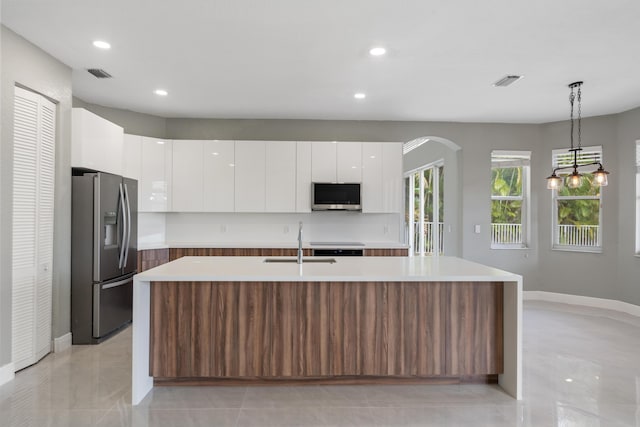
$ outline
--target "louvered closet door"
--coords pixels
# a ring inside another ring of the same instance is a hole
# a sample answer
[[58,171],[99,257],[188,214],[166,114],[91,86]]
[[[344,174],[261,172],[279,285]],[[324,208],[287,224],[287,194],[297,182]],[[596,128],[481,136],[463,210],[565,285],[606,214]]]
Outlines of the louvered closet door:
[[13,246],[12,341],[13,361],[16,371],[36,362],[50,351],[51,341],[52,273],[55,142],[55,105],[38,94],[16,87],[14,106],[13,213]]

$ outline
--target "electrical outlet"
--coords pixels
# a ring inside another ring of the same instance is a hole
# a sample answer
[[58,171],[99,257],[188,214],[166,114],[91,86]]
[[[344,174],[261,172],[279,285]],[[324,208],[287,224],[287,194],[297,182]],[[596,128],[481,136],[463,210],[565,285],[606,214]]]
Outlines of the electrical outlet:
[[476,224],[474,227],[474,233],[479,234],[481,233],[481,228],[480,224]]
[[383,233],[386,234],[390,233],[389,232],[389,226],[387,225],[385,225],[383,229]]
[[288,225],[285,225],[284,228],[284,234],[288,234],[290,230]]
[[227,229],[226,225],[221,225],[220,228],[220,232],[222,233],[224,233],[228,230]]

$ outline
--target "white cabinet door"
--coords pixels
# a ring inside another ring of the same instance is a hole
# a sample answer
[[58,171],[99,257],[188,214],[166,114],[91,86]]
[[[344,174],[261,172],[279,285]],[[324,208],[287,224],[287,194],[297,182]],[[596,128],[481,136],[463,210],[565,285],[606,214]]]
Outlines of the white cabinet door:
[[265,209],[266,212],[296,212],[296,142],[284,141],[267,141],[265,144]]
[[123,171],[123,165],[122,161],[124,132],[122,127],[114,124],[91,112],[81,108],[73,108],[72,112],[71,167],[81,167],[115,174],[122,175]]
[[358,142],[337,142],[336,165],[336,181],[343,183],[360,183],[362,180],[362,143]]
[[264,141],[235,141],[235,212],[265,212],[265,146]]
[[172,201],[171,210],[178,212],[201,212],[203,209],[203,141],[199,140],[174,140],[172,143],[172,160],[173,164],[172,173]]
[[402,143],[382,143],[382,171],[383,185],[382,189],[383,201],[383,211],[392,213],[403,212],[402,200],[403,186],[403,156]]
[[209,212],[234,212],[234,176],[235,168],[234,141],[222,141],[210,140],[204,142],[202,155],[204,164],[203,177],[204,175],[203,190],[203,203],[204,211]]
[[312,142],[298,142],[296,145],[296,155],[297,159],[296,172],[296,212],[311,212],[311,203],[312,163]]
[[139,212],[165,212],[170,210],[171,204],[172,151],[171,147],[172,143],[168,140],[146,137],[142,137],[142,144],[141,178],[139,184]]
[[125,177],[134,179],[140,181],[141,173],[141,161],[142,137],[136,135],[124,134],[123,153],[122,163],[123,165],[123,176]]
[[312,142],[312,181],[315,182],[327,183],[336,182],[336,167],[337,143],[333,142]]
[[382,143],[362,143],[362,184],[361,188],[362,196],[362,210],[366,213],[375,213],[384,212],[383,205],[383,155]]

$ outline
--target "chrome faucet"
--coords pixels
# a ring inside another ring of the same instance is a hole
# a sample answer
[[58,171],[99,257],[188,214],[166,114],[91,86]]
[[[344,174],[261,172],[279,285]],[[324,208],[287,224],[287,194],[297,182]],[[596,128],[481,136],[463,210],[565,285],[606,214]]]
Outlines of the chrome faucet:
[[302,235],[303,223],[301,220],[299,223],[298,240],[297,264],[302,264],[303,260],[302,239]]

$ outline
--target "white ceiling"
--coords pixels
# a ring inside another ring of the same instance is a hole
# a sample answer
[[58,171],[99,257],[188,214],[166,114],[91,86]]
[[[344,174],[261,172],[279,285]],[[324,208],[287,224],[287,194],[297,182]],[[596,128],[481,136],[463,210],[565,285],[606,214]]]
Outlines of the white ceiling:
[[[583,79],[583,114],[589,116],[621,112],[640,105],[640,1],[634,0],[208,0],[3,0],[0,17],[5,25],[73,68],[73,94],[88,102],[169,117],[266,118],[494,122],[546,122],[569,118],[568,83]],[[507,88],[492,88],[492,83],[507,74],[521,74],[526,77]],[[99,80],[86,72],[85,68],[103,68],[115,77],[110,80]],[[388,54],[382,58],[369,57],[368,49],[375,45],[387,46]],[[113,49],[102,52],[91,45],[94,39],[110,41]],[[152,94],[160,86],[170,92],[164,99]],[[367,92],[366,100],[354,100],[354,92]]]

